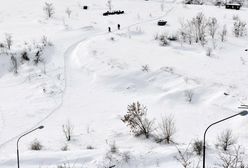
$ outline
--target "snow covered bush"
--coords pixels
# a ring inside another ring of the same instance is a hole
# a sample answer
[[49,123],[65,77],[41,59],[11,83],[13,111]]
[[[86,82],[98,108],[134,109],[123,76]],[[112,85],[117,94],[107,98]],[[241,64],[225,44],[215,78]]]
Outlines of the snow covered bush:
[[62,125],[62,129],[65,137],[67,141],[70,141],[73,133],[73,126],[70,122],[69,119],[66,124]]
[[151,121],[148,119],[147,118],[147,109],[143,104],[142,106],[139,102],[135,103],[135,102],[127,106],[127,113],[121,120],[129,127],[130,127],[131,132],[134,133],[135,136],[145,135],[146,138],[149,138],[150,135],[153,130],[153,121]]
[[217,142],[216,146],[221,148],[222,150],[227,151],[230,147],[236,143],[236,139],[234,137],[232,133],[232,130],[228,129],[224,131],[218,136],[218,144]]
[[202,155],[203,147],[203,142],[200,140],[196,139],[196,141],[195,139],[192,145],[193,152],[195,152],[197,156],[198,155]]
[[50,18],[55,14],[55,10],[53,4],[54,3],[45,2],[43,9],[47,17]]
[[176,132],[175,122],[173,116],[169,115],[171,116],[166,116],[162,117],[162,120],[160,124],[159,122],[158,130],[158,134],[156,138],[156,141],[160,143],[161,142],[163,142],[167,144],[174,143],[173,137]]
[[234,21],[233,28],[233,32],[236,38],[237,37],[242,37],[246,35],[247,31],[246,22],[243,21],[242,22],[238,16]]
[[155,40],[159,41],[160,46],[165,46],[169,45],[169,40],[167,38],[166,34],[156,34],[154,37]]
[[30,149],[33,150],[41,150],[43,147],[40,142],[40,140],[39,142],[36,138],[30,145]]

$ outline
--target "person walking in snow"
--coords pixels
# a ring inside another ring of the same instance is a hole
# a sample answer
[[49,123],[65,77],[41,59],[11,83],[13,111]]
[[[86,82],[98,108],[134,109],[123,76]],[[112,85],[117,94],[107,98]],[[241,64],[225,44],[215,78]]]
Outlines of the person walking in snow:
[[108,32],[111,32],[111,27],[108,27]]
[[120,24],[117,25],[118,30],[120,30]]

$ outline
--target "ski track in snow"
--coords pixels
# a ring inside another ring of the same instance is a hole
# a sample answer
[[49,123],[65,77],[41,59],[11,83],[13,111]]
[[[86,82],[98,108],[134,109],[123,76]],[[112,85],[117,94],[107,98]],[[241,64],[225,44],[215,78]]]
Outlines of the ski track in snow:
[[[64,99],[67,89],[67,85],[68,81],[67,80],[68,76],[68,72],[67,70],[69,65],[67,65],[68,63],[67,58],[68,60],[68,58],[74,50],[78,46],[83,42],[90,39],[91,38],[95,38],[101,36],[103,36],[109,34],[108,32],[100,32],[99,34],[93,35],[90,37],[83,38],[83,39],[73,44],[65,51],[64,56],[64,90],[59,104],[42,119],[38,122],[34,124],[31,128],[9,139],[1,144],[0,145],[0,149],[9,143],[15,140],[23,134],[30,130],[31,130],[38,126],[43,122],[53,115],[55,113],[61,109],[64,103]],[[128,29],[135,26],[151,22],[161,19],[167,16],[168,16],[168,14],[172,12],[175,7],[176,6],[172,6],[175,5],[177,1],[175,0],[174,0],[172,4],[171,3],[172,7],[163,15],[162,16],[151,19],[146,20],[141,22],[138,22],[122,28],[120,29],[123,30]],[[119,30],[115,30],[111,32],[114,33],[118,31]],[[17,84],[15,85],[8,86],[6,87],[16,86]],[[23,83],[27,80],[25,80],[21,83]]]

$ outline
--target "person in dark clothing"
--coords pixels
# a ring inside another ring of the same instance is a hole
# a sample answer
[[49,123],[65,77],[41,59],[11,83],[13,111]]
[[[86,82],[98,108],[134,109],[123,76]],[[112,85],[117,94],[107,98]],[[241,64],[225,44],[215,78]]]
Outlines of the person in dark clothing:
[[108,27],[108,32],[111,32],[111,27]]
[[118,30],[120,30],[120,24],[117,25]]

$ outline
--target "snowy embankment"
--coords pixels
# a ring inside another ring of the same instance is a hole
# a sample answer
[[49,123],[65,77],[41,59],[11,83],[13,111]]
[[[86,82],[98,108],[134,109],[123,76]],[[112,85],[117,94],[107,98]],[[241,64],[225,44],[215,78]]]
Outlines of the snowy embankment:
[[[119,167],[177,167],[181,166],[174,157],[178,153],[175,145],[168,145],[158,144],[148,139],[133,137],[121,119],[126,113],[127,105],[133,102],[139,101],[148,107],[148,117],[160,122],[161,116],[172,114],[175,119],[177,131],[175,140],[180,148],[184,148],[193,140],[197,138],[201,139],[205,128],[212,122],[237,112],[238,105],[247,103],[247,67],[246,62],[248,56],[244,49],[248,46],[246,37],[242,38],[235,38],[232,34],[233,15],[238,15],[248,23],[247,16],[248,11],[245,7],[240,11],[233,11],[211,6],[185,6],[179,3],[167,2],[163,12],[160,8],[160,3],[155,1],[113,1],[115,9],[121,9],[126,11],[126,15],[103,17],[102,12],[106,11],[106,3],[95,0],[85,3],[90,5],[89,11],[83,11],[77,1],[64,0],[55,2],[56,11],[55,18],[45,19],[42,12],[42,2],[29,2],[21,3],[23,11],[18,8],[16,1],[11,0],[5,4],[12,9],[12,14],[2,7],[1,22],[1,34],[12,33],[18,43],[13,46],[22,45],[23,41],[30,41],[39,39],[44,33],[55,45],[43,55],[46,59],[45,74],[43,65],[37,67],[30,64],[21,65],[18,75],[8,72],[8,58],[1,60],[2,65],[0,84],[1,95],[0,118],[0,168],[16,167],[15,145],[16,139],[21,133],[40,124],[44,125],[45,129],[23,138],[20,146],[22,167],[55,167],[62,164],[81,167],[105,167],[115,163]],[[228,32],[227,41],[223,43],[219,41],[212,57],[206,56],[206,49],[198,44],[190,45],[172,41],[169,46],[161,47],[154,38],[155,34],[162,32],[174,33],[179,29],[181,20],[193,17],[201,11],[208,17],[216,16],[221,26],[227,24]],[[214,146],[218,134],[227,127],[234,130],[235,136],[239,137],[239,142],[247,149],[247,118],[240,117],[215,127],[208,135],[208,142],[210,146],[208,164],[215,165],[217,152]],[[72,142],[66,142],[61,126],[69,120],[74,128]],[[37,151],[29,151],[29,145],[36,138],[43,144],[45,150]],[[159,27],[155,24],[162,15],[169,22],[167,27]],[[115,142],[119,153],[108,156],[109,147]],[[184,100],[186,91],[193,91],[193,98],[190,103]],[[64,11],[68,6],[73,9],[71,18],[66,18]],[[64,144],[68,145],[69,151],[60,151]],[[145,64],[149,67],[148,72],[141,70]],[[108,25],[112,27],[113,33],[107,33]],[[116,30],[117,23],[121,23],[121,30]],[[29,10],[30,5],[36,6]],[[13,23],[19,26],[14,28]],[[128,156],[130,160],[126,162]]]

